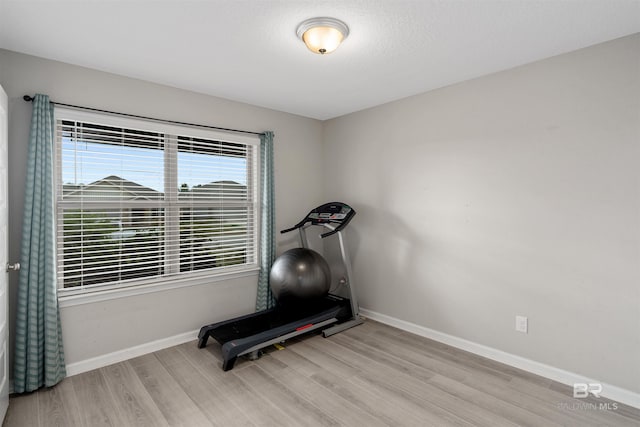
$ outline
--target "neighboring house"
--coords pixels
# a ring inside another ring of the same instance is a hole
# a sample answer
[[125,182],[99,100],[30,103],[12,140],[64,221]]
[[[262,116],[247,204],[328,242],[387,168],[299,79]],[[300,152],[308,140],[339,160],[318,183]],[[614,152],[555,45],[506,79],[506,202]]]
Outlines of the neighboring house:
[[[107,204],[107,208],[100,209],[101,214],[105,214],[119,224],[122,229],[137,227],[152,227],[159,217],[158,207],[147,207],[139,203],[147,201],[152,202],[164,200],[164,193],[120,177],[112,175],[89,184],[63,184],[63,200],[67,202],[98,202]],[[237,207],[243,207],[247,200],[247,187],[237,182],[229,180],[221,180],[202,185],[197,185],[192,188],[182,186],[178,193],[178,202],[184,207],[181,216],[186,219],[195,218],[202,220],[216,220],[231,224],[242,221],[246,216],[246,211]],[[199,202],[210,204],[202,207]],[[108,206],[108,202],[113,202],[112,206]],[[189,206],[190,202],[194,203],[193,207]]]
[[63,200],[68,201],[79,201],[83,199],[91,198],[97,200],[157,200],[163,198],[163,193],[153,189],[123,178],[112,175],[86,185],[66,184],[63,185]]
[[[120,177],[112,175],[89,184],[63,184],[63,200],[68,201],[78,201],[89,198],[97,200],[106,200],[110,199],[119,200],[158,200],[164,198],[164,193]],[[247,200],[247,187],[237,182],[229,180],[214,181],[204,185],[197,185],[192,188],[182,187],[178,195],[181,201],[201,199],[212,200]]]
[[[117,176],[112,175],[86,185],[63,184],[63,200],[67,202],[105,202],[106,208],[99,209],[101,213],[113,219],[113,221],[119,224],[121,229],[125,229],[133,227],[153,227],[158,211],[158,207],[148,207],[131,204],[127,207],[127,202],[159,201],[163,199],[164,194],[156,190]],[[114,203],[110,207],[109,202]]]
[[[246,222],[246,210],[242,209],[246,207],[246,202],[249,199],[246,186],[234,181],[228,180],[214,181],[204,185],[198,185],[188,190],[179,191],[178,198],[180,202],[193,202],[194,206],[191,210],[194,218],[201,218],[216,219],[226,224],[242,223]],[[200,206],[200,202],[206,202],[215,204],[215,206]]]

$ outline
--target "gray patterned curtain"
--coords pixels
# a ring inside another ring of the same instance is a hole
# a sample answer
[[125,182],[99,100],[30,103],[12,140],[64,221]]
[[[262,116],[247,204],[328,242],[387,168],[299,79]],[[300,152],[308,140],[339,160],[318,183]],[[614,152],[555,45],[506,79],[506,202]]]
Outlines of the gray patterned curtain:
[[36,95],[34,100],[28,153],[24,211],[20,262],[21,266],[17,302],[16,335],[14,366],[14,392],[19,393],[32,391],[44,386],[50,387],[62,380],[66,375],[57,293],[57,285],[55,267],[54,183],[53,170],[54,137],[53,108],[47,95]]
[[267,131],[261,135],[260,153],[261,194],[260,231],[260,254],[259,259],[260,269],[259,273],[256,306],[256,310],[261,311],[275,306],[275,300],[272,294],[269,284],[269,275],[271,267],[275,259],[275,247],[274,228],[275,214],[273,156],[273,132]]

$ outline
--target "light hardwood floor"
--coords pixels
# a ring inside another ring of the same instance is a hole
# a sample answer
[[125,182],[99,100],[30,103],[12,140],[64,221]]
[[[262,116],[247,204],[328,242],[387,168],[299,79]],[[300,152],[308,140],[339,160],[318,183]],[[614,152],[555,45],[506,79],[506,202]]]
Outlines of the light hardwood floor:
[[316,335],[286,342],[284,350],[271,349],[258,361],[239,360],[232,371],[222,372],[218,345],[211,339],[206,349],[197,349],[195,341],[65,379],[56,387],[26,395],[12,397],[4,426],[119,426],[302,426],[339,425],[365,427],[382,426],[516,426],[640,426],[640,410],[603,399],[573,399],[571,389],[553,381],[368,320],[366,324],[326,339]]

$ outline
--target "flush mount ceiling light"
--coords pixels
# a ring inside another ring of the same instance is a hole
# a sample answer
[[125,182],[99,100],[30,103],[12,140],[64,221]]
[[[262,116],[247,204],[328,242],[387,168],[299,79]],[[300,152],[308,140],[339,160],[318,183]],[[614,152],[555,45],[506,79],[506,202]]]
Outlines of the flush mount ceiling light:
[[339,45],[349,35],[349,27],[343,22],[334,18],[324,17],[318,17],[305,20],[297,27],[297,36],[302,39],[308,48],[312,52],[320,54],[325,54],[333,52]]

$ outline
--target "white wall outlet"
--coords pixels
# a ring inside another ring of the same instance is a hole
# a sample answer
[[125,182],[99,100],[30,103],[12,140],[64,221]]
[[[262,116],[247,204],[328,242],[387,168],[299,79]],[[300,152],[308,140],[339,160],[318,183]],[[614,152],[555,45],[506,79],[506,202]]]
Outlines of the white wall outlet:
[[515,325],[516,332],[517,331],[525,333],[528,333],[528,318],[524,316],[516,316]]

